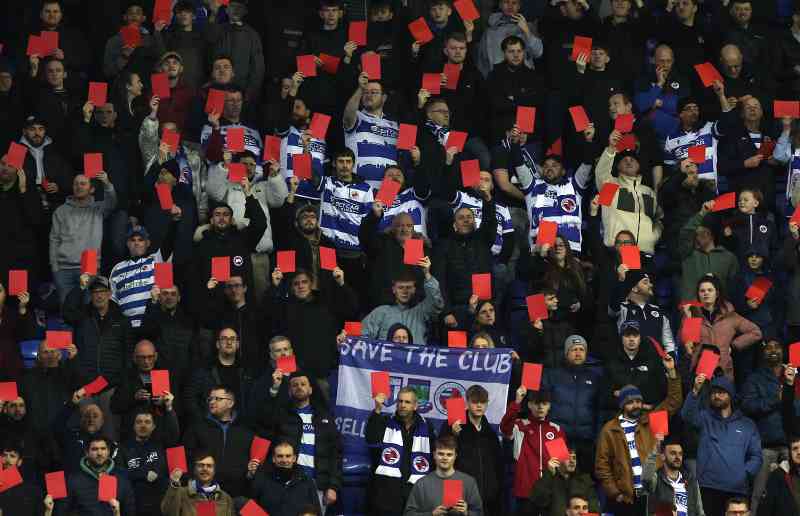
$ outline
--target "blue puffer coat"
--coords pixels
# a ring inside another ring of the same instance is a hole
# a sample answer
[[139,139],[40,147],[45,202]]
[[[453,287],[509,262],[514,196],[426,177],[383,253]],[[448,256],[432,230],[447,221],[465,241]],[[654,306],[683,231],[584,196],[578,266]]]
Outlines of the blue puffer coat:
[[566,366],[556,369],[545,369],[543,384],[551,393],[551,410],[549,416],[550,420],[563,428],[570,442],[576,439],[585,440],[595,440],[599,427],[599,414],[602,368],[584,364],[580,366]]
[[782,383],[768,367],[761,367],[751,373],[743,385],[740,400],[742,411],[755,421],[761,437],[761,441],[764,446],[786,446],[786,439],[781,414],[781,400],[779,396],[782,390]]

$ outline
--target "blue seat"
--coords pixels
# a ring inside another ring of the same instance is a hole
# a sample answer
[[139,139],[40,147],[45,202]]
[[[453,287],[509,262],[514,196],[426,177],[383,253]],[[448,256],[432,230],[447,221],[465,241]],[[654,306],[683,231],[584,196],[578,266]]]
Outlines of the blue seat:
[[38,355],[38,348],[42,340],[28,340],[20,342],[20,350],[23,360],[25,369],[34,367],[36,359]]

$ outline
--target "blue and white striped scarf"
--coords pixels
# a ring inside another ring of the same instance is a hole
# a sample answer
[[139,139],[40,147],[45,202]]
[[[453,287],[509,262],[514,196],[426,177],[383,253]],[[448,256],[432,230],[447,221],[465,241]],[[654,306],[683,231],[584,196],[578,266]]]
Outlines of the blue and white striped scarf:
[[638,425],[638,421],[632,421],[627,419],[620,415],[619,417],[620,423],[625,435],[631,464],[631,468],[633,476],[633,486],[635,491],[642,489],[642,466],[636,445],[635,438],[635,432]]
[[688,512],[688,495],[685,481],[679,471],[677,479],[673,481],[668,475],[665,475],[666,481],[672,486],[674,493],[673,500],[677,516],[687,516]]

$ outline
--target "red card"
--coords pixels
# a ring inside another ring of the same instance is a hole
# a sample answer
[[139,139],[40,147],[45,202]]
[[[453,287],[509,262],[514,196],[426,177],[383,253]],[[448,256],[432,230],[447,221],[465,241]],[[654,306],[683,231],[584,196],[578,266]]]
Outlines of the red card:
[[546,245],[554,246],[556,242],[556,238],[558,229],[558,224],[552,221],[545,220],[541,220],[538,228],[536,244],[538,246]]
[[292,159],[293,175],[299,179],[311,179],[312,175],[312,162],[310,154],[291,154]]
[[448,347],[455,348],[467,348],[467,333],[464,331],[448,331]]
[[227,150],[233,152],[242,152],[245,150],[244,135],[244,127],[229,127],[226,132],[225,137]]
[[765,140],[761,142],[758,151],[758,153],[766,158],[772,157],[773,152],[776,146],[776,142],[772,140]]
[[269,516],[267,512],[262,509],[254,500],[250,499],[240,510],[240,516]]
[[108,502],[113,499],[117,499],[117,479],[115,476],[108,474],[100,474],[98,485],[98,500],[102,502]]
[[8,294],[11,296],[15,296],[28,291],[28,275],[27,270],[9,270]]
[[321,113],[314,113],[309,128],[309,130],[314,137],[320,140],[325,140],[327,131],[331,120],[331,116]]
[[203,501],[195,501],[195,510],[196,516],[216,516],[216,502],[211,500],[207,500]]
[[55,472],[45,473],[46,491],[54,500],[59,499],[66,498],[68,494],[66,484],[65,475],[64,471],[57,471]]
[[651,433],[655,436],[659,434],[665,436],[669,434],[669,418],[666,409],[648,413]]
[[152,20],[154,24],[161,22],[167,25],[169,24],[172,18],[172,0],[156,0],[153,11],[153,15]]
[[556,458],[563,463],[569,459],[570,454],[564,439],[559,437],[559,438],[545,442],[545,447],[549,458]]
[[417,126],[415,125],[401,123],[399,127],[399,134],[396,146],[398,150],[411,150],[415,146],[417,133]]
[[800,101],[789,101],[775,100],[773,106],[774,118],[781,118],[788,117],[793,118],[800,118]]
[[473,21],[480,18],[480,14],[472,0],[456,0],[453,5],[463,21]]
[[800,225],[800,206],[798,206],[795,210],[790,219],[789,223],[794,223]]
[[5,161],[8,165],[18,169],[23,167],[24,162],[27,152],[27,147],[15,142],[11,142],[6,156]]
[[631,133],[627,133],[620,139],[616,146],[616,150],[619,152],[628,151],[636,151],[637,139],[635,135]]
[[480,273],[478,274],[472,274],[472,294],[478,296],[479,300],[492,300],[492,294],[491,273]]
[[619,251],[622,264],[625,264],[630,270],[641,269],[641,259],[639,247],[635,245],[621,245]]
[[231,275],[231,265],[229,256],[222,256],[218,257],[212,257],[211,270],[211,275],[219,282],[224,282],[229,280]]
[[446,77],[447,81],[443,88],[447,89],[452,90],[457,90],[461,69],[458,64],[445,63],[443,72]]
[[540,390],[541,381],[543,369],[543,364],[531,363],[527,362],[523,364],[521,383],[526,389],[536,391]]
[[44,47],[44,43],[41,37],[37,35],[29,35],[27,48],[26,55],[31,56],[35,55],[39,57],[43,57],[46,55]]
[[696,374],[704,374],[709,379],[713,378],[714,372],[720,360],[720,355],[710,350],[707,349],[702,351],[696,369]]
[[796,342],[789,345],[788,350],[789,348],[789,364],[795,367],[800,367],[800,342]]
[[604,183],[599,193],[599,204],[605,206],[611,206],[611,204],[615,195],[619,189],[619,185],[616,183]]
[[372,397],[375,398],[379,394],[384,394],[388,399],[391,393],[389,373],[384,371],[373,371],[371,375]]
[[701,308],[703,305],[699,301],[693,300],[685,300],[680,302],[678,306],[682,309],[686,306],[695,307]]
[[55,52],[59,47],[59,33],[56,31],[41,31],[40,36],[42,44],[42,49],[45,55],[49,55]]
[[280,357],[276,362],[276,368],[281,370],[285,374],[290,374],[297,371],[296,357],[293,355]]
[[166,262],[161,263],[156,263],[154,266],[154,278],[156,286],[161,289],[169,289],[174,287],[173,267],[172,263]]
[[683,343],[690,342],[697,344],[701,341],[701,330],[703,319],[699,317],[692,317],[684,319],[681,330],[681,339]]
[[330,74],[334,75],[337,73],[338,69],[341,59],[337,57],[329,55],[324,53],[320,53],[319,57],[322,62],[322,67],[324,71]]
[[271,441],[257,436],[254,436],[251,443],[250,452],[250,460],[257,460],[263,464],[266,458],[271,445]]
[[359,321],[346,321],[344,324],[344,329],[345,333],[349,336],[362,336],[362,323]]
[[667,356],[667,354],[661,345],[656,339],[651,336],[647,336],[656,351],[659,357],[663,359]]
[[3,492],[14,487],[23,483],[23,479],[16,466],[12,466],[2,470],[0,470],[0,485],[3,485],[0,488],[0,492]]
[[337,266],[336,250],[334,248],[330,248],[321,246],[319,247],[320,263],[320,267],[321,269],[333,271]]
[[618,114],[615,120],[614,129],[624,134],[631,132],[633,128],[634,118],[633,114]]
[[46,332],[45,339],[49,348],[54,349],[67,349],[72,343],[72,331],[54,330],[47,330]]
[[418,265],[418,263],[424,256],[424,240],[412,238],[405,241],[404,246],[404,264],[411,265]]
[[736,205],[736,192],[730,192],[721,195],[715,199],[714,209],[711,211],[716,212],[734,208]]
[[587,128],[590,123],[588,116],[583,106],[574,106],[569,108],[569,111],[574,125],[577,132],[583,132]]
[[99,393],[105,389],[108,385],[107,381],[103,376],[99,376],[91,382],[83,387],[86,395],[89,396]]
[[693,66],[699,76],[705,88],[710,86],[717,80],[722,82],[723,78],[713,65],[709,62],[699,64]]
[[151,370],[151,387],[152,395],[155,397],[163,396],[164,393],[171,392],[170,384],[169,371],[167,370]]
[[170,474],[177,469],[185,473],[189,473],[188,465],[184,446],[179,446],[175,447],[167,448],[166,451],[168,470]]
[[463,151],[465,143],[468,138],[468,134],[466,132],[456,131],[451,130],[448,134],[445,147],[447,149],[455,147],[459,152]]
[[362,72],[366,73],[370,80],[381,80],[381,63],[380,54],[373,52],[366,52],[361,55],[361,64]]
[[443,479],[443,496],[441,505],[449,508],[454,506],[460,502],[464,498],[463,491],[463,483],[461,480],[451,479]]
[[208,93],[205,108],[205,113],[210,114],[214,113],[218,114],[222,114],[224,109],[225,93],[224,91],[215,89],[208,89]]
[[264,141],[264,148],[263,161],[271,161],[280,162],[281,152],[281,138],[270,135],[266,135]]
[[423,16],[408,24],[408,28],[412,36],[413,40],[422,44],[428,43],[434,39],[434,36]]
[[592,43],[592,38],[581,36],[575,36],[573,42],[572,52],[570,58],[571,61],[576,61],[580,54],[584,54],[587,59],[591,57]]
[[688,149],[688,159],[692,162],[696,164],[703,164],[706,160],[706,147],[703,145],[696,145],[698,146],[693,146]]
[[247,171],[246,166],[242,163],[228,163],[228,181],[239,184],[247,175]]
[[171,152],[175,153],[178,149],[178,145],[180,141],[180,134],[173,130],[169,128],[164,128],[162,135],[161,143],[166,144],[169,148]]
[[446,399],[446,408],[448,419],[448,425],[452,426],[456,421],[460,421],[463,426],[467,421],[465,399],[460,396],[453,396]]
[[545,300],[544,294],[536,294],[525,297],[530,321],[543,320],[548,319],[549,316]]
[[170,98],[171,94],[170,88],[169,79],[166,73],[151,74],[151,84],[153,96],[157,96],[161,99]]
[[0,382],[0,401],[15,401],[18,397],[18,391],[16,382]]
[[425,89],[432,95],[439,95],[441,91],[441,73],[424,73],[422,76],[422,82],[421,89]]
[[103,82],[90,82],[88,92],[88,101],[92,102],[96,106],[104,106],[107,102],[108,83]]
[[295,272],[296,268],[296,251],[292,250],[286,251],[277,251],[277,266],[283,274]]
[[516,120],[515,124],[519,130],[521,132],[530,134],[534,132],[536,112],[536,107],[518,106],[516,113]]
[[103,153],[85,153],[83,157],[84,159],[84,175],[89,178],[93,178],[103,171]]
[[745,294],[745,298],[762,301],[774,283],[764,276],[756,278],[747,290]]
[[351,21],[349,25],[348,32],[348,40],[355,42],[359,46],[367,46],[367,21]]
[[127,25],[122,27],[119,32],[123,42],[123,46],[131,48],[135,48],[141,46],[142,40],[140,29],[137,25]]
[[301,73],[305,78],[311,77],[315,77],[317,74],[317,70],[316,59],[314,55],[301,55],[296,57],[297,71]]
[[171,210],[174,205],[174,201],[172,195],[172,190],[170,185],[165,183],[157,183],[156,186],[156,191],[160,206],[162,210]]
[[462,179],[462,183],[465,188],[474,187],[480,185],[480,165],[478,159],[473,159],[471,160],[465,160],[460,162],[461,175]]
[[563,154],[563,147],[562,138],[560,137],[554,141],[546,151],[545,156],[553,156],[551,155],[562,156]]
[[401,184],[390,178],[384,178],[381,184],[380,188],[375,197],[375,200],[383,203],[387,208],[392,206],[401,188]]

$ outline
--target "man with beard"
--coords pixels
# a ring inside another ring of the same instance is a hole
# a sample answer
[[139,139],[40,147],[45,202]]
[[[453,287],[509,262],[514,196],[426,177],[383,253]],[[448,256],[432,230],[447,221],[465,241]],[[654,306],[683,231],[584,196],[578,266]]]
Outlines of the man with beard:
[[169,82],[170,96],[164,99],[158,98],[158,118],[161,123],[174,123],[180,133],[186,124],[191,102],[196,93],[194,89],[185,83],[184,76],[183,60],[180,54],[174,51],[168,51],[161,56],[158,66],[159,71],[166,74]]
[[292,155],[299,154],[309,154],[311,158],[312,174],[320,177],[324,176],[324,166],[327,160],[326,155],[327,146],[325,138],[318,138],[312,135],[309,128],[312,117],[312,112],[304,97],[298,96],[298,91],[305,78],[297,71],[292,77],[288,93],[280,113],[280,117],[276,122],[276,134],[282,138],[280,161],[280,168],[284,178],[294,177],[294,169]]
[[643,339],[654,339],[662,345],[667,353],[675,352],[675,343],[667,312],[652,302],[655,292],[655,284],[648,274],[640,270],[629,270],[625,264],[620,264],[618,268],[618,281],[615,286],[609,306],[609,315],[617,319],[617,328],[621,335],[626,326],[633,324],[637,327]]
[[[648,496],[648,505],[647,514],[661,514],[662,507],[667,507],[678,514],[689,516],[698,516],[703,513],[700,504],[700,493],[696,478],[690,470],[683,467],[683,447],[679,440],[672,438],[664,444],[664,449],[659,455],[659,450],[662,440],[657,437],[657,445],[646,459],[643,469],[642,479],[645,490]],[[663,467],[659,469],[655,463],[659,460],[663,463]]]
[[[618,396],[621,413],[605,424],[598,438],[595,466],[595,473],[608,498],[608,510],[618,516],[635,515],[643,514],[647,503],[643,483],[642,459],[656,447],[655,437],[649,427],[649,416],[642,411],[643,398],[638,388],[632,385],[627,385],[621,388]],[[676,413],[680,407],[682,396],[681,382],[676,370],[674,360],[668,354],[663,360],[667,376],[668,393],[665,399],[652,410],[656,411],[665,410],[671,415]]]
[[166,516],[180,516],[188,514],[196,514],[198,503],[209,501],[213,502],[215,507],[215,514],[233,514],[234,502],[230,495],[223,490],[215,478],[217,463],[214,455],[207,451],[198,451],[193,456],[193,473],[186,486],[181,486],[181,479],[183,472],[177,468],[170,472],[170,485],[161,503],[162,514]]
[[395,415],[381,414],[387,396],[380,392],[374,399],[375,407],[367,422],[366,431],[366,441],[373,451],[373,468],[369,488],[368,513],[372,516],[398,516],[402,513],[414,484],[431,471],[431,455],[435,434],[434,427],[417,412],[418,402],[416,391],[412,388],[407,386],[399,390],[396,401]]
[[800,435],[790,438],[789,445],[789,469],[788,473],[782,466],[777,468],[769,474],[765,492],[759,504],[758,516],[795,516],[800,515],[800,511],[795,495],[795,488],[800,482]]
[[762,366],[753,371],[746,379],[742,387],[741,403],[742,411],[756,422],[761,439],[763,463],[761,469],[753,481],[753,494],[751,502],[752,511],[756,513],[770,473],[776,466],[789,458],[786,446],[787,438],[782,423],[782,399],[784,374],[783,355],[781,344],[773,339],[765,343],[762,352]]
[[251,497],[258,502],[259,506],[273,516],[293,516],[304,513],[299,511],[309,505],[319,506],[316,486],[313,480],[306,475],[301,467],[297,465],[298,456],[292,444],[286,441],[281,441],[272,447],[272,467],[267,471],[258,470],[260,465],[257,461],[253,460],[248,464],[248,476],[251,480]]
[[223,152],[225,148],[227,130],[232,127],[244,128],[244,148],[257,156],[262,156],[263,143],[258,130],[247,125],[242,114],[245,102],[244,94],[241,88],[232,84],[217,86],[217,89],[224,91],[223,113],[212,113],[208,115],[207,122],[202,129],[200,137],[200,142],[204,149],[209,162],[218,162],[223,160]]
[[699,438],[697,457],[697,476],[701,491],[702,504],[706,515],[723,514],[726,507],[725,502],[729,497],[748,497],[750,483],[760,470],[762,463],[761,441],[755,423],[733,407],[733,399],[737,393],[733,383],[724,376],[715,377],[711,382],[710,407],[701,407],[700,392],[706,380],[705,374],[699,374],[695,379],[692,391],[687,397],[681,412],[681,417],[698,432]]
[[38,191],[44,209],[49,214],[59,205],[63,203],[71,186],[70,182],[73,175],[70,164],[54,143],[53,139],[49,136],[46,121],[36,116],[28,116],[25,121],[20,141],[28,150],[22,167],[25,171],[29,185],[41,187]]

